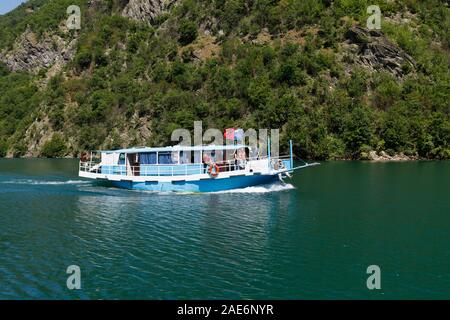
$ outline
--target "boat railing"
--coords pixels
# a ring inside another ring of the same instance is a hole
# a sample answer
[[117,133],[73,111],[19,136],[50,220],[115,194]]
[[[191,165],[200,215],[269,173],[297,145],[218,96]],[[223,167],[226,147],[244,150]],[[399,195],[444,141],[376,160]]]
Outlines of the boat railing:
[[[204,163],[168,164],[156,164],[132,166],[124,164],[116,165],[101,164],[101,162],[87,160],[89,161],[80,161],[79,168],[79,172],[86,172],[98,174],[104,174],[124,176],[178,176],[200,174],[208,173],[209,165]],[[214,163],[218,166],[220,172],[238,171],[245,172],[252,171],[261,166],[257,164],[258,160],[268,160],[267,156],[261,157],[249,157],[245,159],[244,166],[240,167],[238,162],[233,159]],[[271,162],[282,160],[289,160],[289,156],[279,156],[275,157],[270,157]]]

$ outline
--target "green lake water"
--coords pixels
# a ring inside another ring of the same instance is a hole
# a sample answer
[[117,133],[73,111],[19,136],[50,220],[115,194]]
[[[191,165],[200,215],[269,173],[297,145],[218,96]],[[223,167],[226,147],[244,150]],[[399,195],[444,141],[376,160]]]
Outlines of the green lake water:
[[[322,299],[450,299],[450,162],[367,163],[363,162],[330,162],[301,171],[285,187],[278,184],[223,193],[199,194],[148,193],[110,188],[77,177],[77,160],[35,160],[0,160],[0,299]],[[368,290],[366,285],[368,265],[378,265],[381,270],[381,290]],[[81,270],[81,290],[68,290],[66,268],[77,264]]]

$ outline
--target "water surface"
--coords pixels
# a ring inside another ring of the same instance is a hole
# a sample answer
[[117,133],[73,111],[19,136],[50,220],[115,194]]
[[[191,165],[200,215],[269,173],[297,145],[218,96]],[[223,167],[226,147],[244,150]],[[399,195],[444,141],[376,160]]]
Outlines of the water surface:
[[[450,299],[450,162],[380,163],[348,162],[332,162],[302,171],[286,187],[278,184],[223,193],[197,194],[149,193],[108,188],[77,177],[77,161],[73,160],[0,160],[0,299],[7,299],[247,299],[321,299],[352,298],[360,299],[427,298]],[[369,291],[366,286],[366,268],[373,264],[379,265],[382,273],[382,291]],[[82,290],[69,291],[66,286],[66,268],[70,265],[79,265],[82,276]]]

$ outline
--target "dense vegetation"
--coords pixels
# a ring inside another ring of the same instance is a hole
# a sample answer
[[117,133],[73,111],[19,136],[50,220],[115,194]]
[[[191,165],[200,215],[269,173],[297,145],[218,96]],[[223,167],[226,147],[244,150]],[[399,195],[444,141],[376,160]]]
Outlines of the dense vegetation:
[[[415,71],[405,65],[403,77],[398,78],[387,71],[371,71],[351,61],[341,45],[350,26],[367,20],[366,8],[372,2],[361,0],[214,0],[186,0],[158,19],[152,26],[120,16],[125,1],[109,0],[90,8],[85,1],[74,1],[84,7],[83,26],[81,32],[70,32],[63,37],[78,37],[77,53],[70,63],[45,86],[37,86],[46,74],[11,73],[4,64],[0,64],[0,157],[8,153],[18,156],[26,155],[30,145],[36,144],[43,133],[33,133],[39,123],[44,123],[42,131],[56,133],[38,149],[41,156],[78,155],[82,150],[140,145],[157,145],[169,143],[171,131],[181,127],[191,129],[195,120],[204,120],[204,127],[281,128],[282,143],[292,138],[295,142],[296,153],[304,157],[324,159],[345,158],[361,158],[371,150],[441,159],[450,159],[450,130],[449,111],[450,91],[450,13],[444,1],[432,0],[378,1],[384,15],[393,17],[399,13],[409,13],[415,17],[414,23],[395,23],[390,20],[383,20],[382,32],[417,61]],[[69,1],[35,0],[0,18],[0,48],[10,48],[15,38],[28,27],[39,34],[58,29]],[[212,37],[204,34],[206,29],[217,39],[211,44],[219,49],[207,58],[198,58],[196,51],[208,52],[203,43]],[[270,34],[270,41],[260,41],[260,34]],[[35,12],[25,10],[31,6]]]

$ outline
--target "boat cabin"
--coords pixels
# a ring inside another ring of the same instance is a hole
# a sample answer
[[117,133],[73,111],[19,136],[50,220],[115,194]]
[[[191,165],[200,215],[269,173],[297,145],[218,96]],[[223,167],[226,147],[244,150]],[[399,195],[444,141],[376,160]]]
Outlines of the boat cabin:
[[116,150],[110,151],[101,151],[100,173],[105,174],[136,176],[165,176],[203,174],[209,164],[214,164],[218,166],[221,172],[240,170],[245,169],[245,163],[250,159],[258,159],[257,151],[248,146],[244,145],[212,146],[178,146],[159,148],[150,148],[146,147]]

